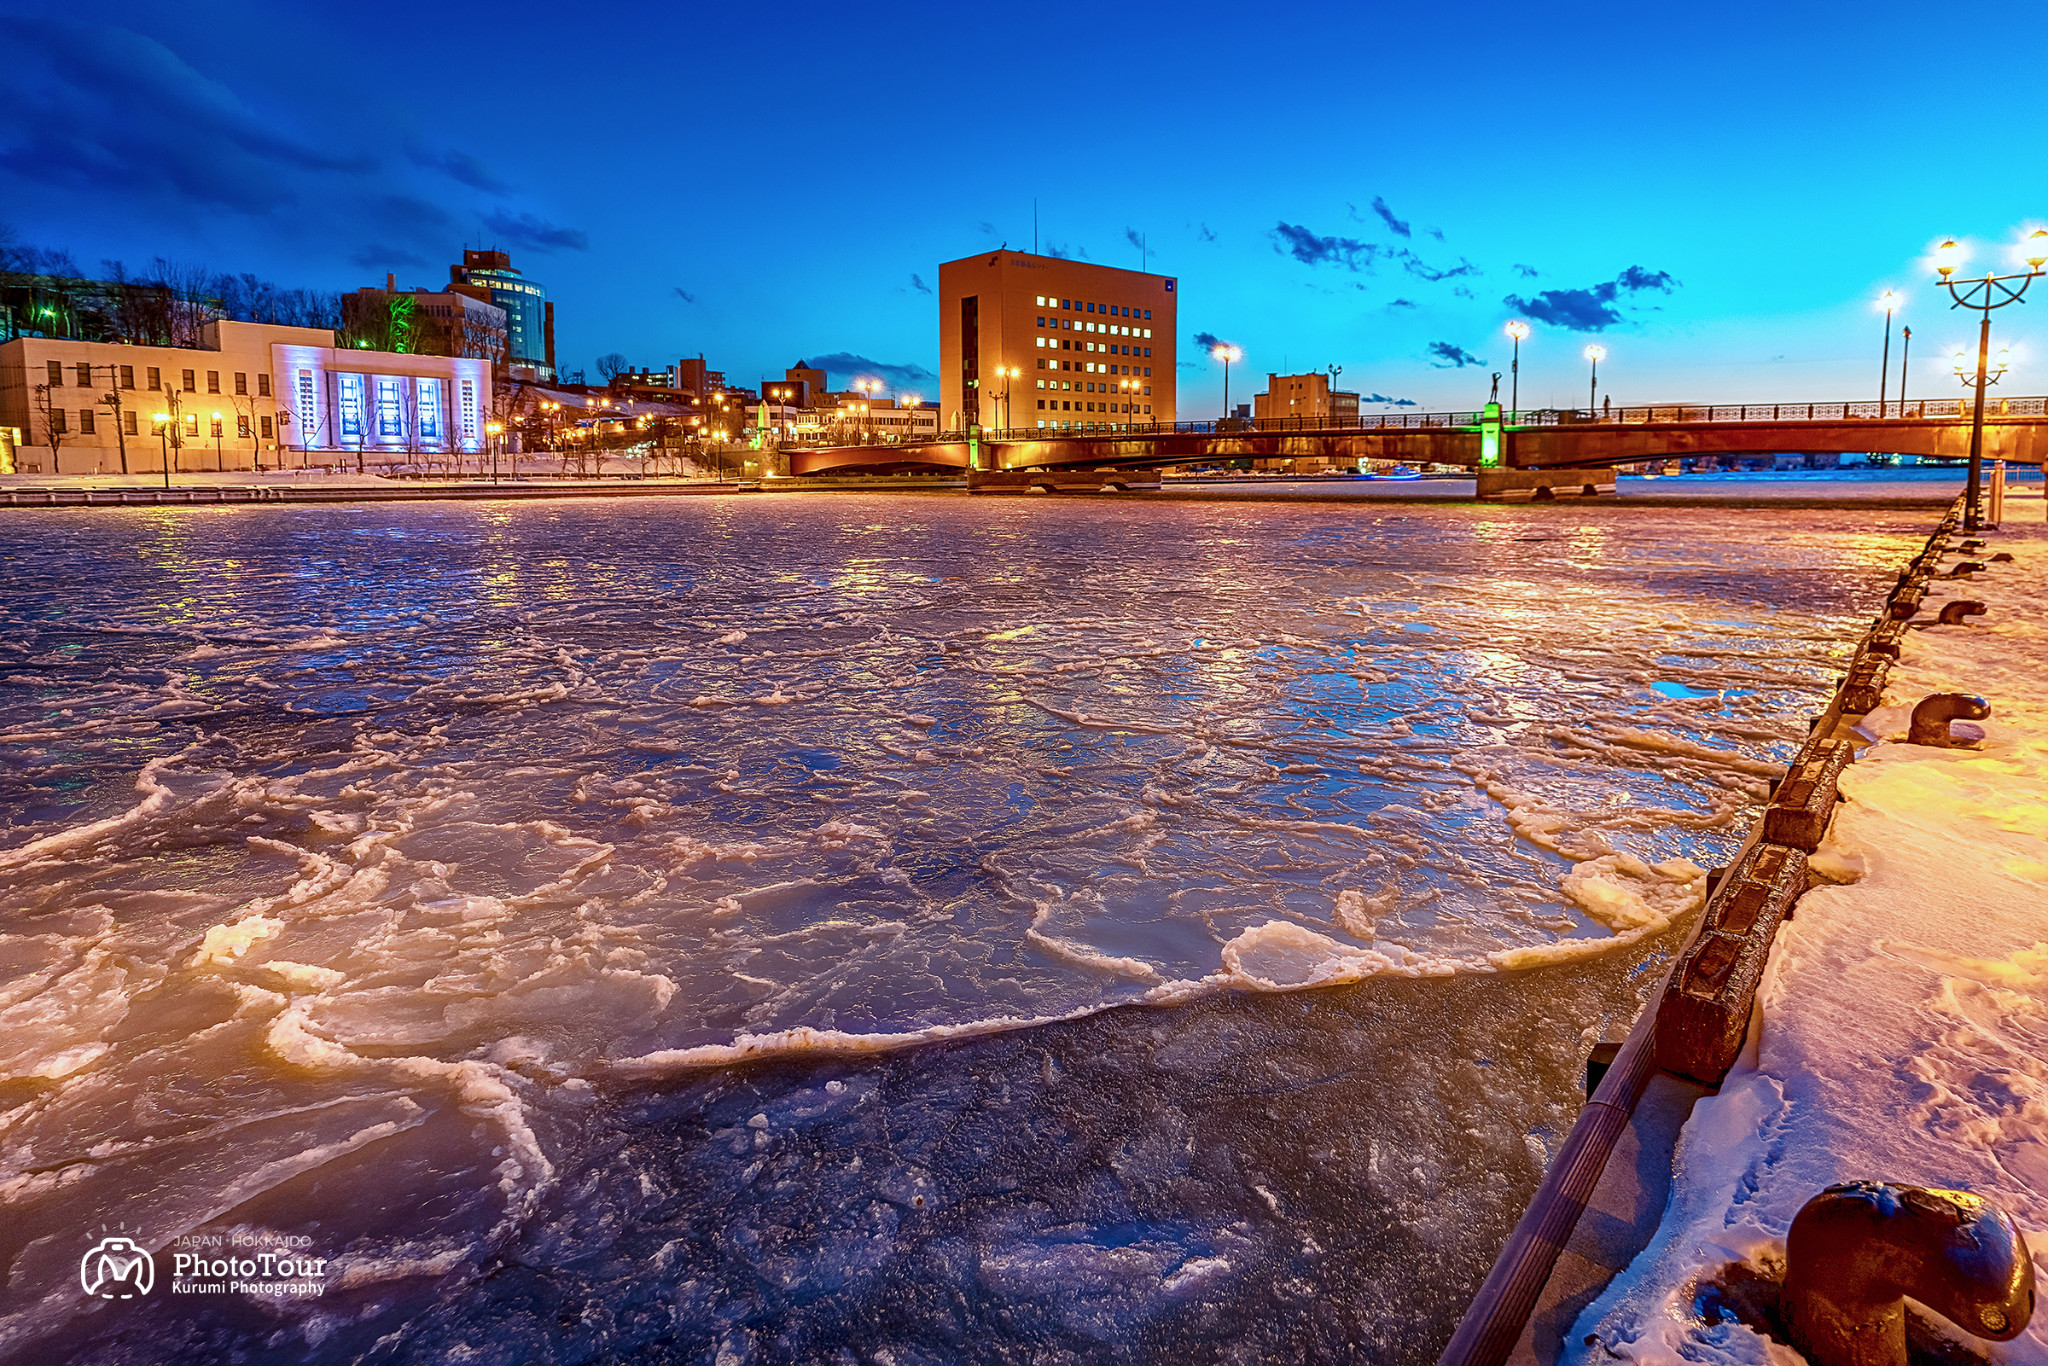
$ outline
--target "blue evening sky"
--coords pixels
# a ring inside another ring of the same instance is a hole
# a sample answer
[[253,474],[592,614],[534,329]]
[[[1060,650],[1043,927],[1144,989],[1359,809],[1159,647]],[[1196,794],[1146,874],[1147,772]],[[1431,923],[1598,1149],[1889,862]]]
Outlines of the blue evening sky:
[[[1906,293],[1916,395],[1954,392],[1949,355],[1972,331],[1936,297],[1923,257],[1944,232],[1974,238],[1981,263],[2048,214],[2037,60],[2048,6],[2030,2],[1962,13],[1894,4],[1220,6],[1211,3],[813,6],[316,5],[110,0],[85,7],[0,2],[13,102],[0,122],[0,216],[23,242],[142,265],[158,255],[298,286],[440,283],[464,243],[502,245],[556,300],[562,364],[589,369],[608,350],[654,366],[700,351],[740,384],[828,355],[837,381],[870,372],[936,397],[936,264],[1000,244],[1029,248],[1036,197],[1041,248],[1118,266],[1150,265],[1181,278],[1182,416],[1216,412],[1221,375],[1194,344],[1204,334],[1241,345],[1232,398],[1248,398],[1266,372],[1342,366],[1340,386],[1435,407],[1475,404],[1510,358],[1504,323],[1524,316],[1522,405],[1584,402],[1588,342],[1606,346],[1601,389],[1619,402],[1875,398],[1883,321],[1870,302],[1887,285]],[[2008,392],[2048,392],[2048,296],[1999,316],[2015,357]]]

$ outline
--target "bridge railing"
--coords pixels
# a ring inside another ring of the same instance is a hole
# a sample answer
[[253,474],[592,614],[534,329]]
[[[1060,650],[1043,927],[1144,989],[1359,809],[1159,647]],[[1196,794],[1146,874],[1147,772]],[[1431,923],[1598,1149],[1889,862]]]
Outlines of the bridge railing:
[[[1968,395],[1942,398],[1748,404],[1655,404],[1596,409],[1535,409],[1506,414],[1510,426],[1521,428],[1553,426],[1823,422],[1861,420],[1954,422],[1969,419],[1974,401]],[[1478,411],[1368,413],[1352,417],[1233,418],[1171,423],[1066,422],[1055,426],[980,430],[980,440],[993,442],[1142,439],[1173,435],[1214,436],[1474,428],[1484,415]],[[825,433],[781,440],[781,446],[915,445],[966,440],[965,432],[918,436],[880,433]],[[2048,417],[2048,396],[1986,398],[1986,419]]]

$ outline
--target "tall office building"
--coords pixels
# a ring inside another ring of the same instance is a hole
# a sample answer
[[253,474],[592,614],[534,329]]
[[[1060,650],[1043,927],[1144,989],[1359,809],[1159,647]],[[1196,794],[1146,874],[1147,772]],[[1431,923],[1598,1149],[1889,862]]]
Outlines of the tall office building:
[[505,311],[509,364],[514,368],[530,368],[538,380],[554,380],[553,308],[544,288],[511,266],[508,252],[464,249],[462,264],[450,266],[451,290],[495,305]]
[[1176,421],[1175,356],[1176,282],[1175,278],[1005,250],[944,263],[939,267],[941,323],[941,422],[952,431],[970,426],[1056,429]]

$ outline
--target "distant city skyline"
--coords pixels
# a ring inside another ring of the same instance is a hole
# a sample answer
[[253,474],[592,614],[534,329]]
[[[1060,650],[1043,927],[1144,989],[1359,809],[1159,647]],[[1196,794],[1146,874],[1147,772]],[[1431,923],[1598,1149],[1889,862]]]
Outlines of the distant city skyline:
[[[13,116],[0,136],[0,215],[24,242],[139,265],[158,255],[309,288],[439,285],[462,247],[504,247],[555,301],[560,366],[589,371],[607,351],[656,368],[699,353],[742,383],[807,358],[841,384],[862,373],[930,399],[939,391],[938,263],[1003,245],[1174,275],[1181,283],[1179,413],[1192,418],[1220,411],[1222,378],[1204,343],[1238,345],[1232,401],[1248,402],[1267,374],[1342,369],[1342,388],[1431,408],[1471,406],[1509,365],[1508,320],[1530,320],[1520,359],[1523,407],[1583,404],[1588,343],[1604,346],[1600,388],[1617,402],[1876,397],[1886,287],[1904,298],[1895,323],[1913,326],[1913,393],[1955,393],[1949,355],[1974,334],[1938,295],[1924,253],[1948,232],[1974,242],[1980,267],[2048,211],[2031,158],[2044,116],[2022,98],[2024,43],[1960,64],[1914,46],[1942,42],[1920,8],[1744,5],[1696,15],[1597,5],[1558,15],[1496,5],[1445,27],[1438,11],[1366,10],[1246,19],[1220,6],[1035,9],[1032,23],[923,5],[870,13],[857,27],[823,10],[636,17],[658,41],[514,2],[477,17],[369,2],[341,13],[211,1],[178,12],[115,0],[84,20],[0,15],[0,40],[17,53]],[[2048,393],[2048,322],[2017,308],[1996,327],[2014,357],[2007,393]]]

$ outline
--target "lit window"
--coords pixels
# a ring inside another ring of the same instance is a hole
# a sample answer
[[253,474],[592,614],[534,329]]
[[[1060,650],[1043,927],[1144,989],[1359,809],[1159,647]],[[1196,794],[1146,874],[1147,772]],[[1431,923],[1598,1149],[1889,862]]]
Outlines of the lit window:
[[1035,345],[1039,348],[1044,348],[1046,340],[1043,336],[1035,338]]

